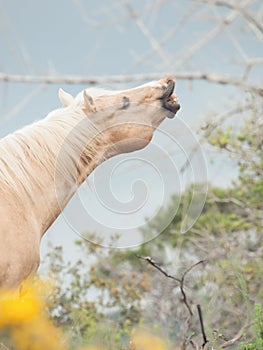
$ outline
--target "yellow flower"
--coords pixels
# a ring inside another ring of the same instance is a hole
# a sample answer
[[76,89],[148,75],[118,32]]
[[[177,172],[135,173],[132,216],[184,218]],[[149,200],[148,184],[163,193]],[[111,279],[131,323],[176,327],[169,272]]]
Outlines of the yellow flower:
[[41,309],[41,303],[39,299],[32,293],[28,293],[22,297],[18,297],[16,293],[12,292],[3,292],[0,296],[0,327],[6,326],[20,324],[32,319]]
[[83,347],[82,347],[79,349],[77,350],[103,350],[101,348],[93,346],[85,346]]
[[0,292],[0,332],[2,330],[8,337],[14,349],[25,350],[64,350],[68,349],[61,331],[54,326],[50,321],[45,311],[45,305],[43,297],[45,290],[44,285],[38,282],[36,285],[26,285],[18,297],[18,292],[10,291]]
[[55,328],[48,320],[38,316],[34,322],[25,324],[18,327],[13,327],[11,334],[13,342],[15,349],[24,350],[67,350],[68,348],[59,329]]
[[168,350],[163,340],[156,336],[150,333],[144,331],[136,330],[132,336],[132,342],[131,340],[132,349],[137,350]]

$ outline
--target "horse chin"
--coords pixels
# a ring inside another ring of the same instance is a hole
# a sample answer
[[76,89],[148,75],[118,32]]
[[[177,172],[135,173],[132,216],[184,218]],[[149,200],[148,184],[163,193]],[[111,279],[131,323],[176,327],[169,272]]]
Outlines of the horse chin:
[[123,154],[132,152],[143,149],[144,148],[150,143],[152,137],[148,139],[146,139],[136,138],[124,140],[118,142],[111,146],[104,154],[104,159],[107,159],[119,154]]
[[118,152],[121,153],[129,153],[135,151],[140,150],[144,148],[148,145],[151,140],[152,139],[133,138],[134,139],[129,139],[118,142],[117,147]]

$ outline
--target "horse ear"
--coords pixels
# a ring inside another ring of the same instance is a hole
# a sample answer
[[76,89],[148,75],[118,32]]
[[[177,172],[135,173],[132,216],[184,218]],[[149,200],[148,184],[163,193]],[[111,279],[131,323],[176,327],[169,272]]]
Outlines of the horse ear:
[[93,99],[86,91],[85,89],[83,92],[84,103],[83,108],[87,113],[95,112],[96,110],[96,109]]
[[60,101],[64,107],[66,107],[70,105],[73,101],[74,99],[72,95],[66,92],[61,88],[60,88],[58,92],[58,96]]

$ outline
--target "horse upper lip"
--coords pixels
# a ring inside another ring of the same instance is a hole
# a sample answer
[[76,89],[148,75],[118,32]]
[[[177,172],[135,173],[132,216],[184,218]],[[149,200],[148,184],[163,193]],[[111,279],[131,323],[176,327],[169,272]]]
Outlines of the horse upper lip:
[[172,115],[168,115],[169,118],[172,118],[180,108],[180,104],[177,102],[177,98],[175,94],[173,97],[173,92],[175,87],[175,83],[173,80],[169,80],[167,84],[167,87],[162,98],[163,103],[163,107],[173,113]]
[[163,96],[164,99],[168,99],[172,94],[174,90],[175,86],[175,82],[173,80],[169,80],[167,84],[167,87]]

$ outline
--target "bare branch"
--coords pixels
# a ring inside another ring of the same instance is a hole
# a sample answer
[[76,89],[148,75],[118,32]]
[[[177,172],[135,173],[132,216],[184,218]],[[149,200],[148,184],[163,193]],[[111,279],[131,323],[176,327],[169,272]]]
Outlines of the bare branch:
[[127,3],[126,5],[129,12],[130,16],[134,19],[137,26],[149,42],[154,51],[156,52],[163,61],[163,62],[167,67],[171,68],[170,62],[168,61],[167,57],[164,53],[160,44],[153,36],[139,16],[136,13],[130,3]]
[[250,102],[244,104],[240,104],[236,107],[226,111],[218,115],[216,119],[207,121],[202,127],[201,125],[201,130],[205,130],[205,139],[206,139],[211,135],[214,130],[220,126],[222,126],[225,121],[230,117],[237,115],[241,115],[240,114],[250,110],[253,106],[254,105]]
[[[240,4],[236,2],[226,1],[221,1],[217,0],[219,1],[215,1],[211,4],[213,4],[217,6],[222,6],[227,7],[240,13],[246,20],[252,24],[262,33],[263,33],[263,27],[255,18],[255,17],[250,14],[244,7],[245,6],[240,6]],[[206,0],[204,0],[204,2],[211,3],[210,1]]]
[[[193,315],[193,312],[184,289],[184,283],[186,275],[194,268],[200,264],[205,262],[205,260],[201,260],[187,268],[184,272],[181,278],[177,278],[172,275],[168,273],[157,263],[150,257],[148,255],[147,257],[137,256],[139,258],[146,261],[155,268],[162,273],[165,277],[170,278],[179,283],[180,290],[183,297],[183,302],[186,307],[188,311],[188,316],[185,322],[185,325],[183,335],[183,339],[181,349],[184,350],[186,349],[186,345],[189,340],[187,336],[191,323]],[[205,336],[204,341],[204,342],[208,342]],[[194,344],[192,340],[191,339],[191,344]],[[203,330],[203,326],[201,323],[201,327]]]
[[203,322],[202,312],[200,304],[198,304],[197,307],[199,319],[201,327],[202,337],[203,335],[203,342],[202,347],[203,349],[208,342],[208,340],[206,336]]
[[242,338],[244,330],[249,327],[251,326],[251,324],[248,324],[244,325],[232,339],[228,340],[222,344],[221,345],[219,349],[223,349],[227,348],[231,346],[237,342]]
[[[237,15],[236,11],[233,11],[217,25],[211,30],[208,32],[193,45],[192,45],[186,53],[179,61],[174,67],[178,67],[182,65],[187,61],[197,52],[204,46],[206,45],[219,34],[221,33],[224,28],[232,23],[236,19]],[[250,2],[247,0],[242,2],[242,4],[246,4]],[[204,2],[210,2],[207,0],[200,0]]]
[[170,278],[174,280],[179,283],[181,283],[181,280],[169,274],[157,263],[150,257],[149,256],[145,257],[140,256],[136,255],[138,258],[146,261],[151,265],[158,270],[164,275],[168,278]]
[[205,262],[205,260],[201,260],[196,263],[192,265],[184,271],[184,272],[181,278],[180,283],[180,289],[183,296],[183,301],[185,304],[188,310],[190,315],[191,315],[192,317],[193,313],[188,302],[187,297],[184,290],[184,281],[187,274],[194,268],[200,264]]
[[[168,73],[151,73],[147,74],[125,75],[97,76],[84,77],[75,75],[49,75],[41,76],[27,75],[9,74],[0,72],[0,81],[10,82],[29,83],[59,84],[75,84],[86,85],[111,84],[137,82],[159,79],[163,78]],[[216,84],[231,85],[256,93],[263,97],[263,88],[258,87],[247,83],[242,79],[232,76],[228,76],[220,74],[208,74],[200,72],[180,72],[176,74],[177,80],[190,80],[188,81],[201,80],[211,82]]]
[[[161,47],[165,45],[171,38],[175,37],[180,28],[182,28],[185,23],[192,17],[195,10],[199,3],[195,2],[190,4],[190,6],[187,11],[182,17],[183,18],[179,19],[175,26],[170,29],[163,38],[159,40],[159,47]],[[127,73],[131,72],[134,68],[138,66],[144,62],[153,54],[154,50],[155,49],[151,48],[149,50],[139,57],[137,58],[135,62],[126,72]]]

